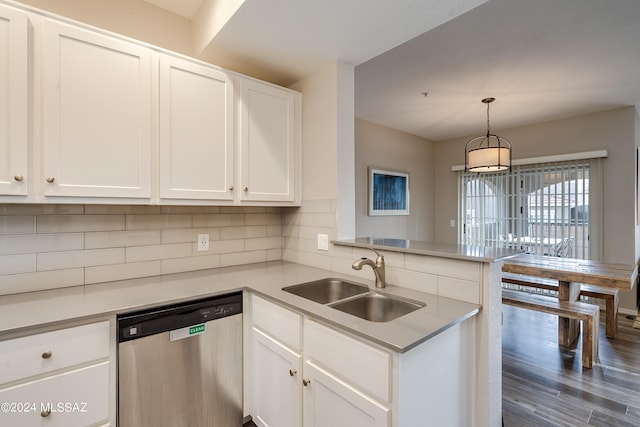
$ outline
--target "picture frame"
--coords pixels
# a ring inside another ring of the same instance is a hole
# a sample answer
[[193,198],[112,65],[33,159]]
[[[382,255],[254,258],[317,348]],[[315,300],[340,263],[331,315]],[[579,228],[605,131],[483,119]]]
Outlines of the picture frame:
[[369,216],[409,215],[409,205],[410,199],[409,194],[409,174],[404,172],[385,170],[370,167],[368,168],[369,198]]

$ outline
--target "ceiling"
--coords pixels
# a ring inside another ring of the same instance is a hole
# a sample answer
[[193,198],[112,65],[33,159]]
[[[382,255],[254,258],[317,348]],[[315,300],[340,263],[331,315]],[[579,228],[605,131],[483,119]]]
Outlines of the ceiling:
[[194,18],[196,14],[202,5],[205,0],[144,0],[144,1],[169,11],[173,13],[181,16],[190,20]]
[[[242,5],[208,44],[204,53],[214,57],[219,65],[285,85],[290,84],[312,73],[328,61],[342,60],[355,66],[355,112],[357,117],[436,141],[480,133],[486,129],[486,108],[480,99],[491,96],[497,99],[491,106],[491,123],[493,131],[624,106],[640,106],[640,0],[383,0],[238,0]],[[181,4],[184,0],[145,0],[166,8]],[[192,0],[196,3],[228,0]],[[188,12],[174,12],[189,17]]]

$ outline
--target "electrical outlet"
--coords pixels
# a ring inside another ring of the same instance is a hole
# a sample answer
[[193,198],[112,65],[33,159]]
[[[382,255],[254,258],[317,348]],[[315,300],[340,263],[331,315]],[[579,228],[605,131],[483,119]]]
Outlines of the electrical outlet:
[[198,234],[197,239],[198,237],[197,244],[197,250],[200,251],[208,251],[209,249],[209,234]]
[[328,243],[329,243],[328,239],[328,235],[324,234],[318,234],[317,237],[317,249],[320,250],[328,251]]

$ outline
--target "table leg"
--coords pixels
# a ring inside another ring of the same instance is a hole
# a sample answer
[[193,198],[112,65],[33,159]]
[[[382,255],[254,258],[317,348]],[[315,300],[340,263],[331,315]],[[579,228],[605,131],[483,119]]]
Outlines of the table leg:
[[[571,346],[577,341],[580,331],[580,325],[578,320],[570,319],[562,317],[559,317],[558,330],[558,339],[560,345]],[[580,290],[580,285],[581,284],[563,281],[559,281],[558,294],[558,298],[562,301],[575,301],[578,299]]]

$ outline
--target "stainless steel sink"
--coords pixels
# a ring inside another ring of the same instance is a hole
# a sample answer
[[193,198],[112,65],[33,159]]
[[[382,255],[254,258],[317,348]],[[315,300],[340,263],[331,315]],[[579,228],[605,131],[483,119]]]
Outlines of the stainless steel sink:
[[340,279],[328,278],[311,282],[285,287],[282,290],[322,304],[326,304],[369,292],[369,287]]
[[420,302],[398,298],[383,294],[371,292],[371,293],[333,304],[331,307],[366,320],[376,322],[387,322],[412,312],[427,305]]

